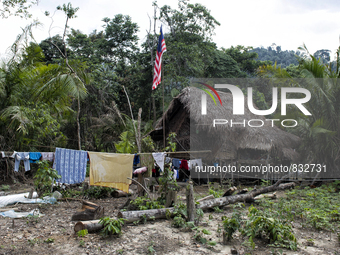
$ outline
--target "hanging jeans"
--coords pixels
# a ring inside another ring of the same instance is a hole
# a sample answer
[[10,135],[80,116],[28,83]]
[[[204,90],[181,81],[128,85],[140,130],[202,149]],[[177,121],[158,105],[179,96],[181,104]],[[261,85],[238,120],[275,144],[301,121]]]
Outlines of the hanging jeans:
[[30,170],[29,153],[30,152],[17,152],[15,155],[15,164],[14,171],[17,172],[18,172],[20,163],[21,160],[25,161],[24,162],[25,171],[29,171]]

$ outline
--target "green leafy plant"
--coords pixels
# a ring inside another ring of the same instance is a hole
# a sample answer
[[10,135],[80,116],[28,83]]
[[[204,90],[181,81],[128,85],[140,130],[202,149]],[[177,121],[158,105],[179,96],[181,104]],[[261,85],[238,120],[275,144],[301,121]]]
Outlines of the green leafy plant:
[[137,197],[136,199],[130,202],[133,206],[134,205],[140,210],[157,209],[164,208],[164,206],[159,203],[161,202],[152,200],[148,199],[150,198],[145,197]]
[[204,214],[203,210],[199,208],[200,209],[196,209],[196,214],[195,223],[198,225],[200,221],[204,216]]
[[55,240],[52,238],[47,238],[47,239],[43,241],[46,243],[54,243]]
[[179,202],[175,204],[174,209],[172,213],[171,214],[168,210],[166,215],[169,220],[172,215],[173,217],[172,226],[178,228],[183,228],[187,226],[186,224],[187,212],[187,208],[185,204],[181,202]]
[[176,140],[176,135],[178,135],[174,132],[170,132],[167,138],[167,140],[168,146],[164,148],[164,151],[168,151],[175,152],[176,150],[176,148],[177,144],[175,140]]
[[222,197],[225,191],[222,189],[214,189],[212,186],[209,190],[209,195],[212,195],[216,198]]
[[79,245],[80,247],[84,247],[85,245],[85,241],[81,239],[80,241],[79,239]]
[[253,205],[249,209],[248,220],[246,221],[245,226],[241,231],[241,233],[249,237],[249,242],[253,248],[255,247],[254,238],[256,237],[264,239],[269,241],[272,246],[288,248],[288,249],[295,250],[297,249],[297,241],[292,231],[291,223],[285,222],[277,218],[273,218],[269,216],[267,212],[258,210]]
[[231,240],[233,235],[241,226],[241,216],[239,212],[234,212],[232,215],[232,217],[230,219],[226,217],[222,217],[223,221],[223,224],[224,234],[229,242]]
[[79,230],[77,233],[78,237],[84,237],[88,234],[88,230],[86,229],[82,229],[84,230]]
[[108,187],[94,186],[90,186],[88,189],[84,190],[84,196],[87,198],[96,198],[94,199],[106,198],[112,195],[112,194],[116,189]]
[[150,254],[151,255],[155,253],[155,249],[152,247],[154,246],[154,242],[152,240],[151,242],[147,249],[149,255]]
[[31,225],[29,224],[34,225],[36,223],[40,222],[38,221],[40,220],[38,215],[29,215],[25,218],[27,219],[26,222],[27,225]]
[[40,242],[41,241],[37,238],[32,238],[34,239],[29,239],[27,240],[30,246],[34,246],[35,244]]
[[221,209],[217,206],[213,207],[214,212],[217,213],[223,213],[223,210]]
[[104,217],[100,219],[99,223],[103,225],[102,234],[105,237],[113,235],[117,235],[120,236],[122,232],[121,230],[122,226],[124,223],[125,219],[120,218],[118,219],[113,219],[108,217]]
[[206,244],[208,241],[206,237],[204,236],[207,235],[211,235],[211,232],[209,230],[200,228],[199,227],[196,227],[192,229],[197,231],[196,232],[194,235],[194,239],[199,242],[203,244]]
[[172,226],[176,228],[182,228],[186,226],[186,219],[181,216],[183,215],[178,214],[180,215],[178,215],[174,217],[172,222]]
[[50,167],[50,163],[48,161],[44,160],[38,162],[38,169],[35,175],[34,176],[34,185],[39,197],[40,197],[44,194],[48,194],[50,193],[52,188],[52,184],[55,184],[57,179],[61,178],[60,174],[59,176],[56,170]]

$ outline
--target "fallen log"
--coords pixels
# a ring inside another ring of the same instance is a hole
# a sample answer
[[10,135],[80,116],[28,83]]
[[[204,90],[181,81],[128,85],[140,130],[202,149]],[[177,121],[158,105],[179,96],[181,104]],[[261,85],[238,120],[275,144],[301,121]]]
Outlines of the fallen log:
[[255,197],[261,194],[271,192],[277,190],[281,190],[293,187],[297,184],[294,182],[279,185],[280,182],[277,182],[277,183],[271,186],[256,190],[246,194],[236,195],[227,197],[223,197],[209,200],[201,201],[196,207],[203,210],[205,209],[212,208],[216,206],[224,206],[229,204],[233,204],[239,202],[253,202]]
[[127,223],[137,221],[143,219],[141,218],[146,216],[147,221],[148,220],[153,219],[157,219],[166,218],[167,212],[168,211],[172,214],[174,210],[174,208],[172,207],[170,208],[152,209],[148,210],[130,211],[123,211],[118,213],[118,218],[122,218],[127,220],[126,221]]
[[98,222],[101,220],[94,220],[92,221],[80,221],[76,223],[74,227],[74,231],[77,232],[81,230],[87,229],[89,233],[97,232],[98,231],[103,228],[103,225]]

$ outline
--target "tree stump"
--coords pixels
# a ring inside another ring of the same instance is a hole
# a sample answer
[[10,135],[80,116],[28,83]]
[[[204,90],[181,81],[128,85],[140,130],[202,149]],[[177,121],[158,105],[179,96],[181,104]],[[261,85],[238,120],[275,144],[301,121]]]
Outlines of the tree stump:
[[72,215],[71,221],[85,221],[98,219],[104,216],[104,209],[103,207],[93,203],[87,201],[83,201],[82,207],[81,210]]

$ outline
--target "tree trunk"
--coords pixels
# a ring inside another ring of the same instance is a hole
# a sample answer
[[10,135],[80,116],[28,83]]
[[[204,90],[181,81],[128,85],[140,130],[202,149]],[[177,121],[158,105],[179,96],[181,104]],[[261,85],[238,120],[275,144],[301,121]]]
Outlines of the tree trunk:
[[161,209],[142,210],[138,211],[123,211],[118,213],[118,218],[122,218],[128,220],[125,222],[133,222],[139,220],[141,220],[142,216],[146,215],[148,221],[149,219],[150,221],[150,217],[154,217],[156,219],[166,218],[167,211],[172,214],[174,210],[174,208],[163,208]]
[[81,150],[81,141],[80,126],[80,105],[79,90],[78,86],[77,85],[78,95],[78,103],[77,118],[77,128],[78,144],[78,149]]
[[87,229],[89,233],[96,232],[103,228],[103,225],[98,222],[101,220],[95,220],[91,221],[80,221],[76,223],[74,227],[74,231],[77,232],[81,230]]

